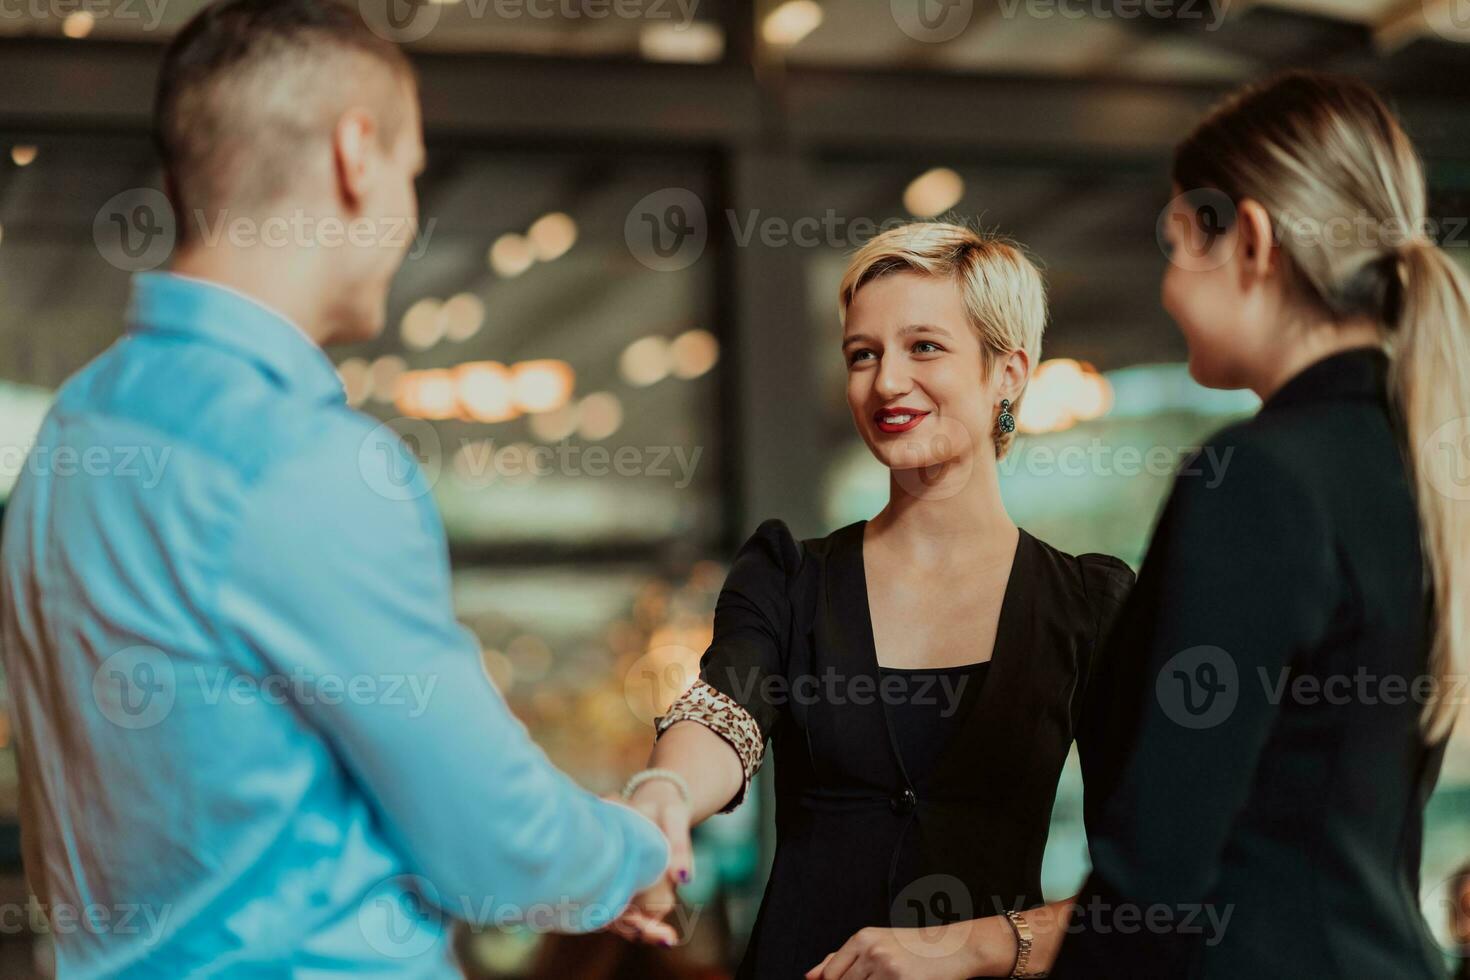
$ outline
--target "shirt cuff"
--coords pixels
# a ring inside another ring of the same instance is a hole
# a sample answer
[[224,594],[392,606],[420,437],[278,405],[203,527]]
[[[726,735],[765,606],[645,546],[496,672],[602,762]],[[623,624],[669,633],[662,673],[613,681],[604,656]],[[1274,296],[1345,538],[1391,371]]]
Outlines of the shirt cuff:
[[699,679],[674,702],[667,714],[655,720],[656,737],[660,737],[677,722],[690,721],[698,723],[721,737],[733,748],[741,762],[743,778],[739,791],[720,812],[730,813],[743,802],[751,780],[760,767],[764,756],[764,738],[754,717],[733,699]]

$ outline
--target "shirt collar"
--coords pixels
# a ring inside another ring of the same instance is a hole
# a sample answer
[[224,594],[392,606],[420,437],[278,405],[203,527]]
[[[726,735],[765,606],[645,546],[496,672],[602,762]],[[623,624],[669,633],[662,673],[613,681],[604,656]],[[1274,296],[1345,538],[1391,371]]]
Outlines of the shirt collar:
[[1320,400],[1363,397],[1386,401],[1387,391],[1388,356],[1383,349],[1375,347],[1359,347],[1342,351],[1319,360],[1297,373],[1284,384],[1264,403],[1263,408],[1273,410],[1284,406]]
[[284,315],[252,297],[218,283],[172,273],[147,272],[134,275],[127,319],[129,331],[179,334],[225,348],[261,366],[288,387],[327,401],[346,400],[340,377],[327,355],[302,329]]

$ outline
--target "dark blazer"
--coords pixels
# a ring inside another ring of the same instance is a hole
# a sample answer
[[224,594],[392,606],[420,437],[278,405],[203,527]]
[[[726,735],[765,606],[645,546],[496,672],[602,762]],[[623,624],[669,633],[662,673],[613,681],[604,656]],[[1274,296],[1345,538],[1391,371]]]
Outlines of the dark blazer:
[[717,605],[713,643],[703,658],[700,678],[748,710],[771,745],[775,768],[777,846],[770,878],[739,977],[772,980],[798,978],[864,927],[932,924],[1040,903],[1040,870],[1058,778],[1074,737],[1079,738],[1085,768],[1091,757],[1087,733],[1094,705],[1086,693],[1097,638],[1113,619],[1134,576],[1123,562],[1103,555],[1068,556],[1022,531],[999,617],[996,644],[983,686],[966,689],[959,701],[956,733],[927,780],[911,780],[903,764],[879,682],[862,551],[864,521],[825,537],[797,543],[781,521],[767,521],[744,546],[734,562]]
[[1089,844],[1094,864],[1053,976],[1059,978],[1429,978],[1446,974],[1417,902],[1423,811],[1437,776],[1444,745],[1425,745],[1414,687],[1427,668],[1430,618],[1418,517],[1386,391],[1387,360],[1381,352],[1359,348],[1314,363],[1278,390],[1254,419],[1223,431],[1204,448],[1226,465],[1218,486],[1201,476],[1179,476],[1095,681],[1116,739],[1103,742],[1087,789],[1105,807]]

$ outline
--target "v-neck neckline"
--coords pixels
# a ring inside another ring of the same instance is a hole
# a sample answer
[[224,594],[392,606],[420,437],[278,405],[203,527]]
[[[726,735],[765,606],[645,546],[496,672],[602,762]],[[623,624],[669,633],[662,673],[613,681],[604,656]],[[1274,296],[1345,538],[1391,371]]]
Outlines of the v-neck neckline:
[[[1018,536],[997,620],[996,634],[990,658],[982,662],[990,665],[977,703],[973,703],[955,733],[955,741],[944,748],[932,771],[939,772],[946,758],[954,753],[956,742],[962,741],[990,716],[996,688],[1004,688],[1014,668],[1014,654],[1007,653],[1008,640],[1016,627],[1015,619],[1021,590],[1017,584],[1023,578],[1023,568],[1030,554],[1032,537],[1024,528],[1018,527]],[[864,543],[867,520],[852,524],[852,537],[849,544],[850,580],[858,587],[860,608],[859,637],[862,647],[862,670],[876,681],[881,678],[882,667],[878,662],[871,607],[868,596]],[[893,760],[907,790],[913,792],[913,784],[904,761],[890,711],[880,698],[878,704]]]
[[[861,586],[862,615],[866,630],[869,665],[875,673],[889,668],[879,662],[876,647],[876,633],[874,628],[872,607],[869,597],[865,555],[865,534],[869,521],[863,520],[856,523],[856,558],[859,582]],[[971,661],[954,667],[971,667],[994,662],[1002,642],[1004,625],[1008,609],[1012,605],[1016,590],[1017,570],[1021,562],[1023,549],[1029,536],[1025,529],[1017,526],[1018,534],[1001,600],[993,645],[988,659],[981,661]],[[950,669],[943,667],[925,667],[921,668],[896,668],[929,670]]]

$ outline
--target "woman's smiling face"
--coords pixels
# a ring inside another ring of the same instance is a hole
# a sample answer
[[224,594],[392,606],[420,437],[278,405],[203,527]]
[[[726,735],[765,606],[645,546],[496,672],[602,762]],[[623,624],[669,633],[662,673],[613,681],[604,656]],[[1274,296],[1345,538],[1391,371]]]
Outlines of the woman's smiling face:
[[847,311],[842,347],[848,367],[847,398],[857,429],[875,456],[889,469],[913,469],[961,459],[979,450],[994,452],[991,436],[1000,371],[987,375],[978,332],[971,326],[960,288],[955,281],[902,270],[873,280],[858,289]]

